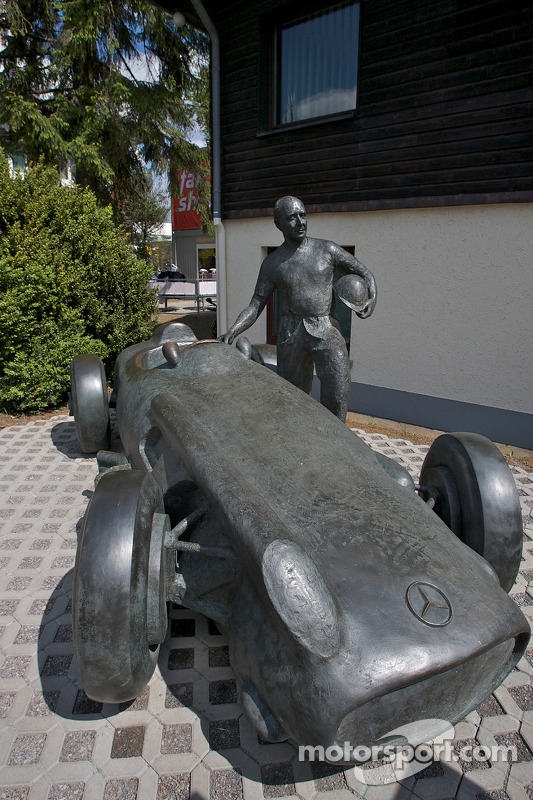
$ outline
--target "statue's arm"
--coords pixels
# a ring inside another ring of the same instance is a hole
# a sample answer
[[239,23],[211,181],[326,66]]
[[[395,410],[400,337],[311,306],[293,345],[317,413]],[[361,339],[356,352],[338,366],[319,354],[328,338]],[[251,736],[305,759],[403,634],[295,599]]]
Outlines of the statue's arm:
[[334,245],[335,255],[335,266],[345,273],[356,274],[364,280],[368,288],[369,300],[362,311],[356,314],[363,319],[369,317],[372,313],[376,304],[377,296],[377,288],[375,279],[373,273],[361,262],[356,258],[337,245]]
[[221,341],[230,344],[234,341],[234,339],[254,324],[257,319],[264,308],[275,287],[273,272],[275,264],[271,256],[267,256],[261,266],[252,298],[249,304],[239,315],[233,324],[225,334],[220,337]]
[[231,344],[236,337],[253,325],[266,305],[268,298],[254,293],[249,304],[239,315],[236,320],[226,333],[220,337],[221,341]]

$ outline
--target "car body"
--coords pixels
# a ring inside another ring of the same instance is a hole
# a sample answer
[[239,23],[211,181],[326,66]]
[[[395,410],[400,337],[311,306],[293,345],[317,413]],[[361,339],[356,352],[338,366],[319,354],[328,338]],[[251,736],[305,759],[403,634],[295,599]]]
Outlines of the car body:
[[[171,600],[208,615],[228,634],[231,664],[237,676],[244,710],[261,738],[271,741],[289,740],[304,745],[374,745],[390,741],[389,732],[409,724],[415,745],[418,720],[445,720],[453,725],[487,697],[521,658],[529,637],[528,621],[502,588],[497,577],[499,554],[492,566],[455,534],[420,496],[406,470],[375,452],[320,404],[252,359],[245,340],[234,347],[215,341],[197,342],[189,328],[177,322],[157,328],[151,340],[128,348],[117,359],[115,379],[116,419],[125,454],[99,453],[100,477],[86,516],[78,550],[74,595],[74,638],[78,665],[88,695],[98,700],[124,701],[138,694],[149,678],[166,631],[166,601]],[[504,488],[492,517],[501,518],[495,534],[484,521],[486,537],[507,540],[516,573],[521,537],[518,497],[504,461],[481,437],[457,433],[451,444],[468,454],[480,477],[481,495],[476,512],[490,510],[491,476]],[[77,417],[83,417],[83,374],[79,374]],[[478,458],[487,466],[486,472],[475,467]],[[143,651],[137,663],[130,653]],[[115,587],[128,583],[124,594]]]

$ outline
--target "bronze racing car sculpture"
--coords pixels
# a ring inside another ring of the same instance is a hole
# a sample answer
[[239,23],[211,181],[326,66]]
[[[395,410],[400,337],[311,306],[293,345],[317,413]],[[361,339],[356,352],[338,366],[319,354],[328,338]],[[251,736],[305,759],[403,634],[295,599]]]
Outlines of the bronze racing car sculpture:
[[512,586],[521,560],[522,526],[518,494],[506,461],[491,441],[473,434],[444,434],[429,449],[416,487],[406,469],[374,451],[325,408],[252,358],[247,340],[234,347],[215,341],[198,341],[187,325],[172,323],[158,327],[150,340],[127,348],[117,359],[113,397],[124,454],[107,451],[109,430],[107,383],[98,357],[78,355],[72,363],[72,403],[79,443],[84,452],[98,452],[99,473],[79,538],[74,579],[74,644],[78,668],[87,696],[99,701],[124,702],[137,696],[151,677],[167,628],[167,602],[172,601],[206,614],[228,635],[231,664],[237,677],[242,705],[257,733],[267,741],[287,740],[306,745],[375,745],[400,726],[420,720],[435,719],[456,723],[494,691],[523,654],[530,634],[527,620],[506,593]]

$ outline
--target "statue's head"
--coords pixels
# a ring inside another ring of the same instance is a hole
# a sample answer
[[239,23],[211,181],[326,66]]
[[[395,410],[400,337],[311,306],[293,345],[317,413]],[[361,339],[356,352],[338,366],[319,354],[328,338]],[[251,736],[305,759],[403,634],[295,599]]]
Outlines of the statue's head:
[[298,244],[305,238],[307,231],[307,217],[304,204],[298,199],[292,196],[286,196],[279,199],[274,206],[274,221],[277,228],[283,233],[286,240]]

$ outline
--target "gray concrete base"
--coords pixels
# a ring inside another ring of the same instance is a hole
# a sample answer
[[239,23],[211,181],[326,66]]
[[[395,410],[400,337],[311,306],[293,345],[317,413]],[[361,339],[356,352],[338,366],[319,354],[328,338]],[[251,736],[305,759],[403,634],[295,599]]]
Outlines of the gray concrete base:
[[353,382],[351,386],[349,410],[368,415],[445,431],[467,431],[482,434],[494,441],[529,449],[533,449],[533,414],[434,397]]

